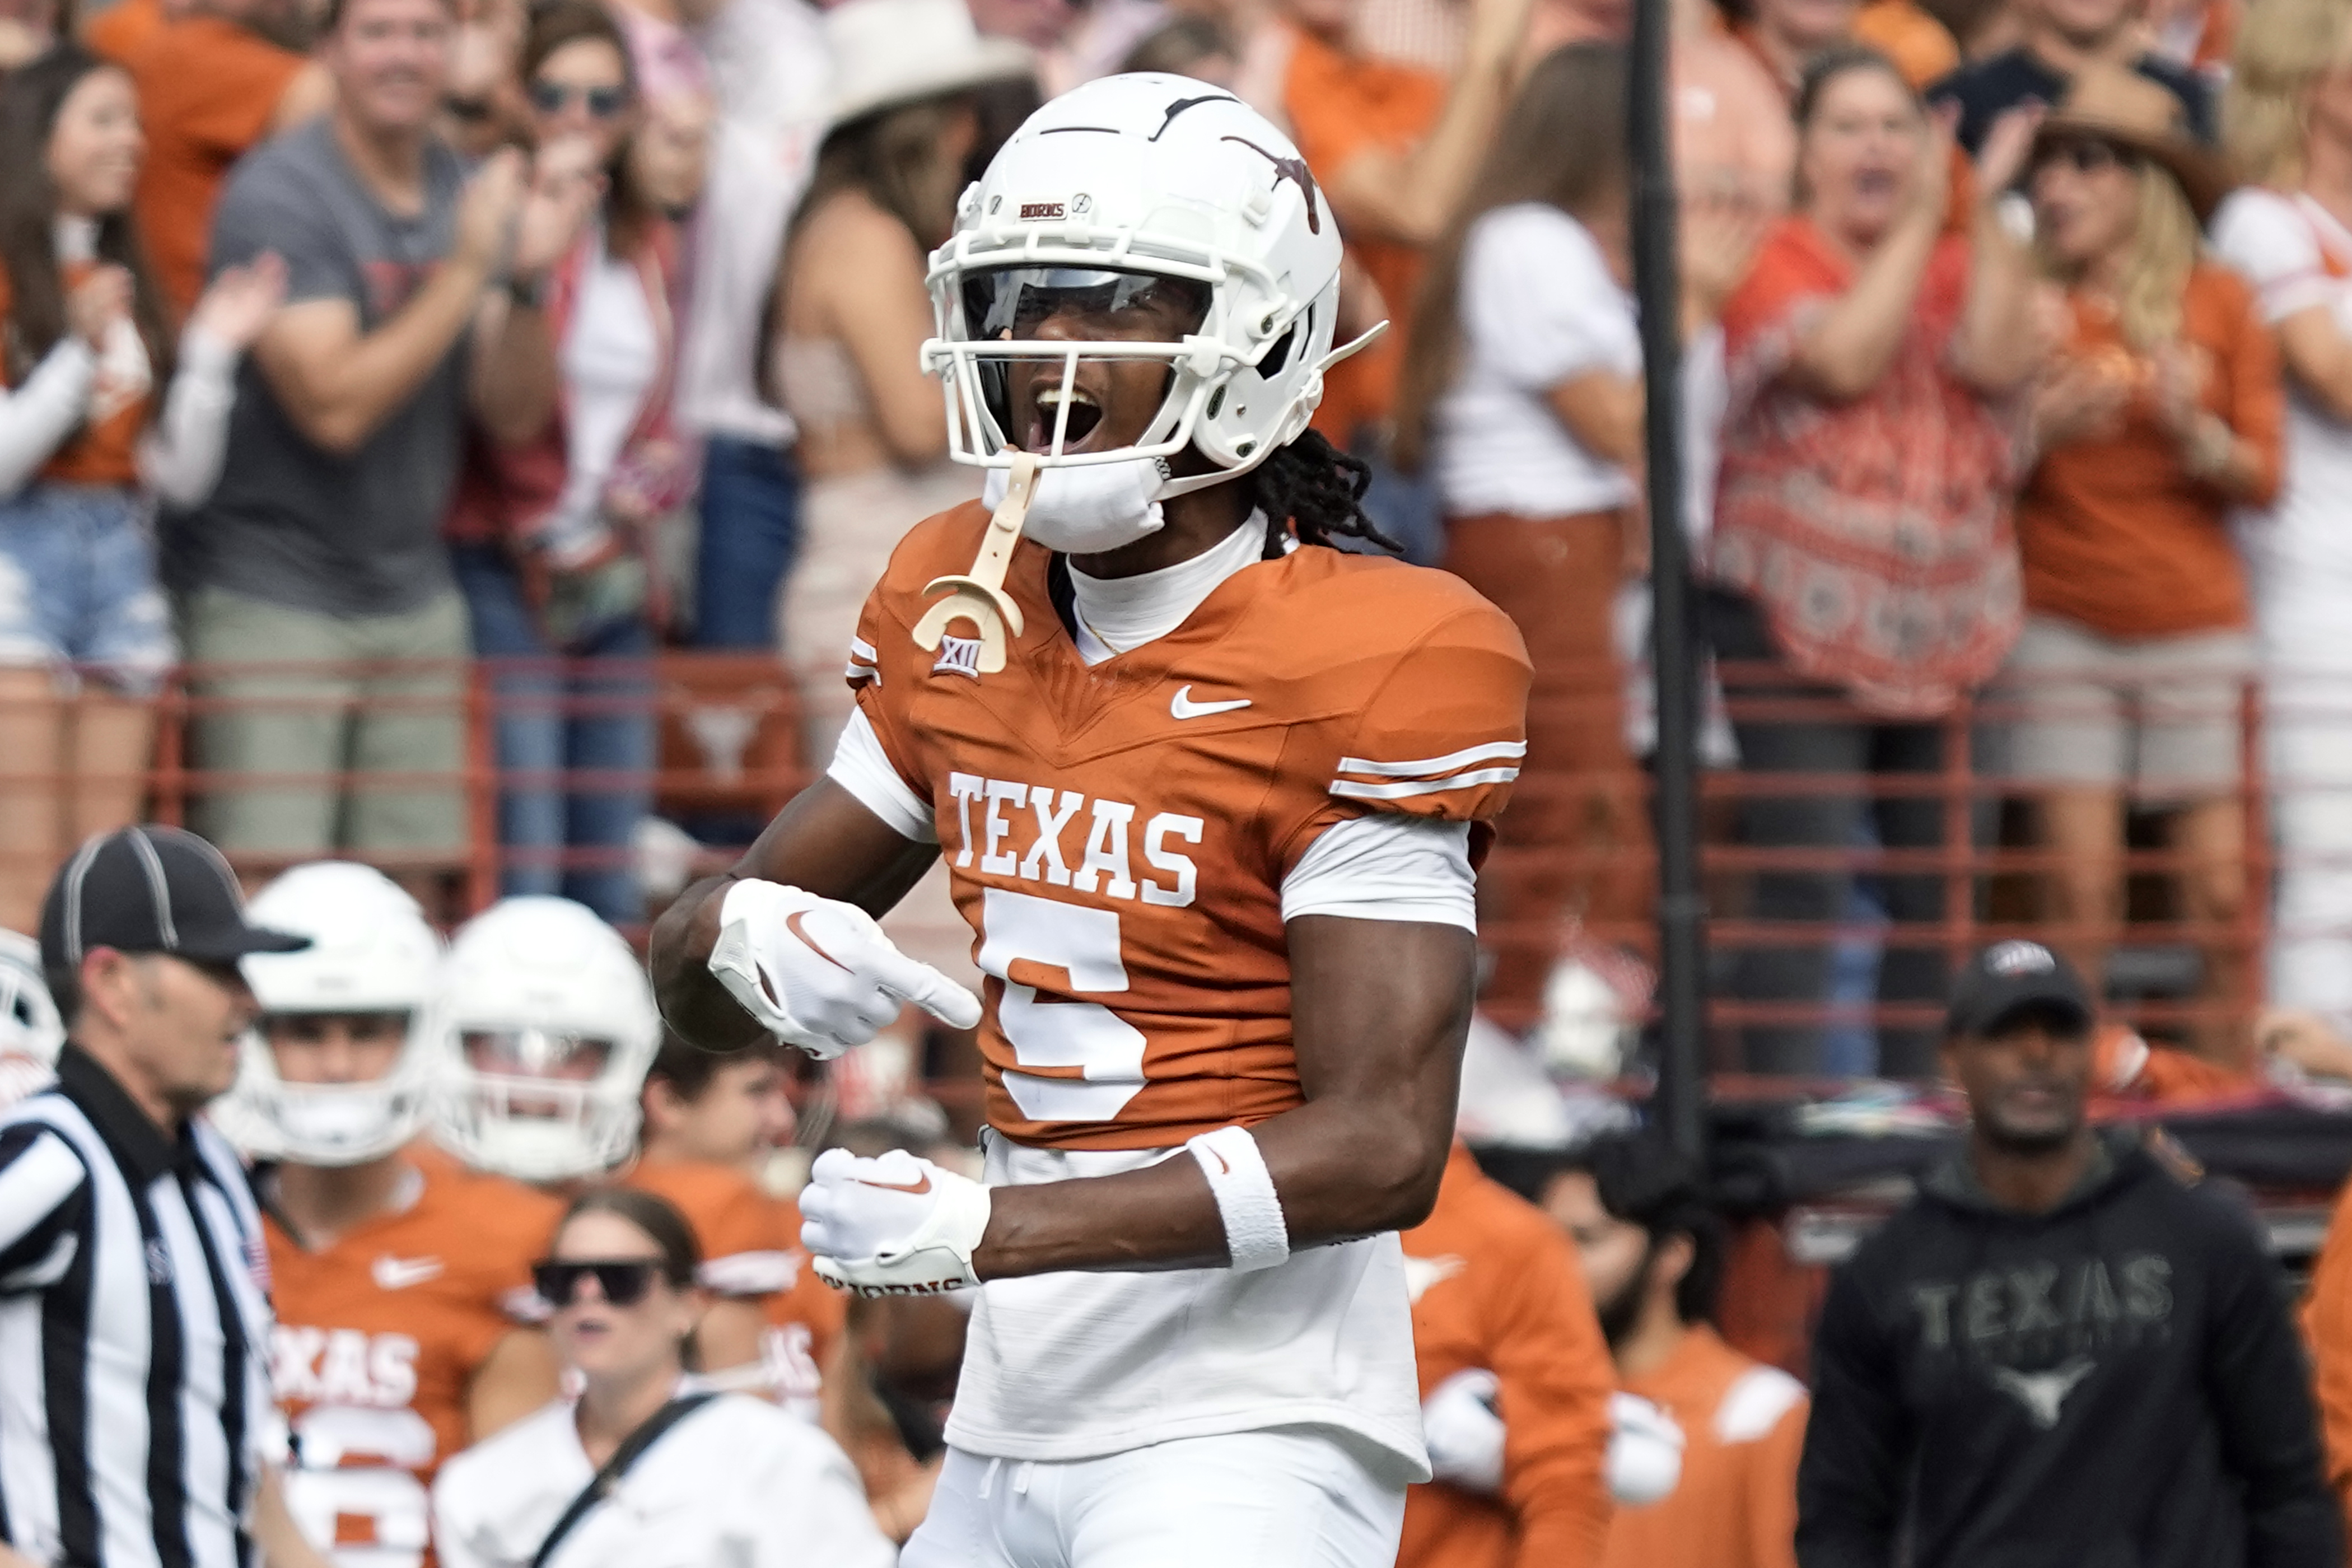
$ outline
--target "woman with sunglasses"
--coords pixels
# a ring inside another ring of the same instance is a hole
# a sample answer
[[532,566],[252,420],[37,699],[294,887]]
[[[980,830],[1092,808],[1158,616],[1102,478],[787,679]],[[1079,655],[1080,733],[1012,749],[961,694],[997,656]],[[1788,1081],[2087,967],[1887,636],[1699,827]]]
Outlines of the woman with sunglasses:
[[[838,1447],[814,1426],[748,1394],[699,1395],[685,1364],[685,1346],[709,1301],[695,1281],[700,1252],[688,1225],[667,1202],[642,1191],[609,1188],[575,1199],[557,1227],[548,1257],[533,1266],[534,1287],[553,1311],[548,1327],[578,1395],[560,1400],[448,1462],[434,1486],[436,1551],[444,1568],[529,1568],[577,1500],[602,1479],[609,1481],[545,1557],[546,1568],[704,1568],[721,1563],[743,1568],[888,1568],[896,1551],[877,1530],[855,1471]],[[676,1418],[615,1477],[601,1476],[632,1438],[666,1412]],[[702,1399],[681,1415],[673,1401]]]
[[[506,894],[562,894],[625,925],[642,915],[628,844],[648,807],[656,743],[648,660],[667,613],[653,557],[670,516],[690,498],[698,460],[671,422],[680,267],[677,236],[640,146],[641,110],[629,53],[611,14],[591,0],[554,0],[533,10],[521,58],[525,89],[541,157],[569,153],[601,169],[604,200],[572,250],[543,277],[516,279],[510,288],[542,303],[559,378],[559,411],[538,439],[515,447],[472,440],[447,529],[478,656],[509,662],[494,675]],[[577,771],[600,776],[567,790],[561,775]]]
[[2276,351],[2242,280],[2200,255],[2200,227],[2228,187],[2224,175],[2180,124],[2177,100],[2119,68],[2084,71],[2036,138],[2028,181],[2042,265],[2065,290],[2063,352],[2032,406],[2035,462],[2016,509],[2028,618],[2011,661],[2011,771],[2035,795],[2042,843],[2053,853],[2043,908],[2050,940],[2097,986],[2124,916],[2126,810],[2158,812],[2176,863],[2175,918],[2191,925],[2204,954],[2203,995],[2218,1016],[2195,1030],[2198,1046],[2224,1065],[2242,1064],[2247,1040],[2218,1014],[2247,1001],[2251,958],[2236,929],[2246,892],[2241,688],[2253,668],[2248,584],[2229,525],[2233,506],[2267,504],[2280,484],[2284,398]]
[[[1813,850],[1820,868],[1772,869],[1756,876],[1752,915],[1797,936],[1740,952],[1732,986],[1740,1002],[1811,1009],[1826,1001],[1833,923],[1851,919],[1856,872],[1836,859],[1864,842],[1911,852],[1942,846],[1948,824],[1941,800],[1867,786],[1779,792],[1769,774],[1933,775],[1945,767],[1943,719],[2000,668],[2020,620],[2016,557],[2010,514],[2011,446],[2005,416],[2035,367],[2030,258],[2000,224],[1993,203],[2022,166],[2035,111],[2011,110],[1988,134],[1967,233],[1948,226],[1952,135],[1883,54],[1842,47],[1813,62],[1799,96],[1796,210],[1768,238],[1723,314],[1728,391],[1705,608],[1746,773],[1741,826],[1749,845]],[[1927,1076],[1934,1072],[1935,1032],[1906,1020],[1882,1019],[1859,1057],[1832,1056],[1821,1024],[1801,1015],[1789,1021],[1759,1017],[1743,1031],[1750,1071]],[[1877,1001],[1927,1014],[1944,995],[1943,880],[1915,873],[1877,879],[1891,922],[1878,965]]]

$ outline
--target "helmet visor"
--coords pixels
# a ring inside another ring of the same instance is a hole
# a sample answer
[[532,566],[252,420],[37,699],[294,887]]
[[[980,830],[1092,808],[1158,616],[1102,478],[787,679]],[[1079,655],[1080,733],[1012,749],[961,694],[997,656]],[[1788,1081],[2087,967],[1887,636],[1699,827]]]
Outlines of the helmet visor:
[[587,1082],[601,1077],[614,1055],[614,1041],[584,1035],[559,1033],[531,1028],[495,1030],[466,1030],[462,1037],[466,1061],[476,1072],[505,1078],[541,1079],[557,1082]]
[[1176,342],[1200,330],[1206,317],[1212,292],[1207,282],[1149,272],[1060,267],[1011,267],[967,273],[961,284],[965,342],[1033,341],[1042,336],[1048,322],[1055,323],[1055,338],[1076,342]]

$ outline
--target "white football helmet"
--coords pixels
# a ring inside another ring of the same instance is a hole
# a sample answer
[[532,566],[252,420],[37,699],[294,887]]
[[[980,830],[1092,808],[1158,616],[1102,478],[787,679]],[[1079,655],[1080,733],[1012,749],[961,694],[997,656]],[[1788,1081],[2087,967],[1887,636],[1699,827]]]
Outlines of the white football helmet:
[[630,1155],[639,1129],[641,1085],[662,1040],[662,1026],[646,971],[620,934],[583,905],[555,897],[505,898],[460,929],[453,938],[440,1009],[442,1070],[433,1116],[436,1137],[471,1166],[537,1184],[573,1179],[608,1171]]
[[410,1142],[424,1125],[432,1070],[433,1005],[440,976],[442,944],[415,900],[381,873],[359,863],[327,861],[299,866],[273,879],[248,905],[247,919],[272,929],[310,936],[313,945],[299,952],[250,954],[240,965],[264,1015],[404,1014],[405,1037],[399,1056],[383,1078],[358,1084],[297,1084],[281,1079],[274,1051],[258,1024],[245,1037],[238,1081],[209,1112],[216,1127],[249,1158],[346,1167],[380,1158]]
[[35,939],[12,931],[0,930],[0,1054],[26,1058],[53,1067],[65,1038],[64,1023],[47,988],[38,945]]
[[[1027,120],[960,201],[953,237],[929,258],[937,335],[922,348],[926,370],[945,376],[952,456],[967,464],[1006,469],[1033,421],[1053,421],[1040,466],[1049,469],[1121,462],[1155,464],[1158,484],[1140,498],[1153,501],[1224,481],[1251,468],[1303,432],[1321,396],[1324,371],[1351,349],[1331,353],[1342,250],[1336,219],[1294,143],[1226,89],[1183,77],[1133,73],[1092,80],[1052,100]],[[1068,452],[1096,419],[1062,395],[1052,409],[1012,409],[1010,367],[1017,359],[1064,361],[1058,386],[1075,386],[1081,359],[1163,360],[1172,371],[1163,405],[1137,445],[1101,451]],[[1021,326],[1076,307],[1095,315],[1118,310],[1169,279],[1196,323],[1168,342],[1024,340]],[[1164,463],[1190,445],[1222,471],[1171,479]]]

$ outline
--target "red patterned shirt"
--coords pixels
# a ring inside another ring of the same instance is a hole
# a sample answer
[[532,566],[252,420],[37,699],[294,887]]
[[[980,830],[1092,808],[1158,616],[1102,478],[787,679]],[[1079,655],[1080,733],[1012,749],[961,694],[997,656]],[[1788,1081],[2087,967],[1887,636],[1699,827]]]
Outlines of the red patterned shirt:
[[1862,708],[1894,718],[1940,715],[2000,666],[2021,624],[2019,561],[2011,511],[2012,439],[2003,416],[1950,369],[1948,352],[1966,300],[1969,263],[1967,239],[1948,235],[1939,241],[1919,285],[1905,336],[1888,369],[1864,395],[1844,402],[1822,401],[1784,375],[1804,333],[1853,281],[1854,265],[1801,216],[1781,223],[1724,313],[1729,390],[1709,574],[1717,582],[1757,600],[1782,658],[1797,673],[1842,689]]

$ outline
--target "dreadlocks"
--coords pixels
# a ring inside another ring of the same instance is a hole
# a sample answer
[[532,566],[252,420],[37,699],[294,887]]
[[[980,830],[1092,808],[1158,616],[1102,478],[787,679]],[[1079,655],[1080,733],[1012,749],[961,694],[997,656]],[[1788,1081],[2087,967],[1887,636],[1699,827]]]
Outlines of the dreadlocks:
[[1368,463],[1333,447],[1322,434],[1310,428],[1290,444],[1274,452],[1252,475],[1255,501],[1268,518],[1265,559],[1279,559],[1294,531],[1298,543],[1330,545],[1336,537],[1360,539],[1399,554],[1402,546],[1381,531],[1360,505],[1371,479]]

